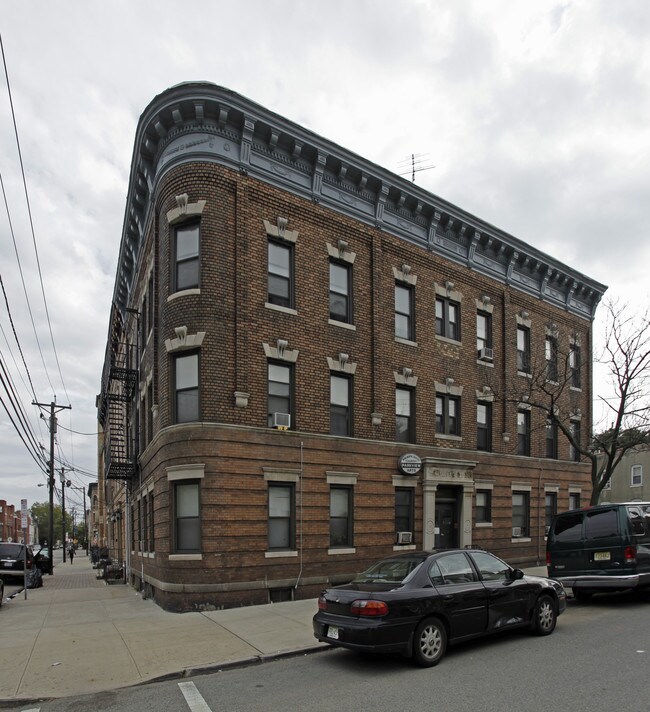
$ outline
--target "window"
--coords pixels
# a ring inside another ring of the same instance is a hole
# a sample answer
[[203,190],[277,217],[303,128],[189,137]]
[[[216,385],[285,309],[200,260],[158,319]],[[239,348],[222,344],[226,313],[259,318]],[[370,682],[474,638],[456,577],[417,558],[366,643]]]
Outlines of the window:
[[548,335],[545,340],[546,379],[549,381],[556,382],[558,381],[558,353],[557,338]]
[[529,500],[530,496],[528,492],[512,492],[512,538],[529,537]]
[[530,411],[526,410],[518,410],[517,415],[517,455],[530,456],[530,436],[531,420]]
[[642,485],[642,465],[633,465],[631,469],[631,486],[635,487]]
[[395,336],[410,341],[415,341],[414,308],[414,288],[396,283],[395,288]]
[[444,585],[449,584],[474,582],[475,578],[470,563],[464,553],[457,553],[444,556],[436,560],[443,579]]
[[189,355],[177,356],[174,361],[175,371],[175,423],[181,423],[199,421],[199,357],[197,352]]
[[[291,366],[270,362],[268,364],[268,426],[272,428],[274,413],[292,414],[292,379],[293,374]],[[291,427],[293,427],[293,418],[291,418]]]
[[580,421],[572,420],[569,425],[570,432],[576,444],[575,446],[570,440],[569,451],[570,449],[570,459],[576,462],[579,462],[581,458],[581,454],[579,448],[581,445],[581,425]]
[[333,435],[348,436],[352,436],[351,397],[351,381],[348,377],[336,375],[330,375],[330,433]]
[[347,323],[352,323],[351,294],[351,268],[347,265],[341,264],[330,260],[329,279],[329,305],[330,319],[336,321]]
[[291,245],[281,244],[269,239],[268,244],[268,292],[267,299],[268,303],[289,308],[293,308],[293,249]]
[[395,532],[409,532],[413,533],[414,529],[414,492],[413,488],[396,488],[395,493]]
[[557,459],[558,455],[558,427],[556,422],[549,418],[546,422],[545,434],[546,438],[546,457],[552,459]]
[[510,578],[510,567],[498,558],[486,552],[474,552],[471,556],[478,569],[482,580],[487,581],[508,581]]
[[153,382],[150,382],[147,387],[146,406],[146,442],[147,444],[153,439]]
[[451,339],[456,341],[460,341],[460,305],[456,302],[444,297],[437,296],[435,304],[436,330],[436,335]]
[[175,232],[175,268],[174,281],[175,291],[179,291],[199,287],[199,223],[189,225],[177,228]]
[[396,440],[399,442],[414,442],[414,437],[413,397],[413,393],[411,389],[401,388],[396,388]]
[[295,497],[294,486],[290,484],[281,484],[269,483],[268,494],[268,543],[269,549],[293,549],[295,545],[295,536],[294,517]]
[[479,358],[486,358],[486,349],[492,350],[492,315],[486,312],[478,311],[477,314],[477,352]]
[[618,509],[616,509],[587,512],[585,519],[584,534],[586,541],[616,537],[619,535],[618,515]]
[[[146,316],[147,324],[147,335],[151,332],[154,326],[154,283],[153,272],[149,275],[148,287],[148,291],[147,289],[148,297],[147,302],[148,308]],[[145,318],[143,315],[143,319]]]
[[332,486],[330,489],[330,547],[352,547],[352,542],[351,502],[352,494],[352,489],[348,487],[338,487]]
[[460,397],[445,394],[436,394],[436,433],[440,434],[460,436]]
[[485,402],[477,402],[477,450],[486,451],[491,451],[492,447],[492,404]]
[[491,508],[491,500],[492,494],[491,490],[483,490],[477,489],[476,494],[476,523],[492,523]]
[[554,492],[546,492],[545,497],[545,533],[547,534],[550,530],[551,522],[554,516],[557,512],[557,494]]
[[154,518],[154,494],[152,490],[149,495],[148,499],[149,515],[148,519],[149,521],[149,551],[154,553],[155,549],[154,543],[155,541]]
[[192,481],[179,481],[174,484],[175,530],[175,552],[180,553],[199,553],[201,548],[200,523],[199,483]]
[[571,345],[569,353],[569,370],[570,386],[579,389],[581,388],[581,354],[580,347],[576,345]]
[[530,373],[530,329],[522,326],[517,326],[517,367],[519,372],[526,373]]
[[580,508],[580,493],[575,492],[571,493],[570,491],[569,496],[569,510],[574,510]]

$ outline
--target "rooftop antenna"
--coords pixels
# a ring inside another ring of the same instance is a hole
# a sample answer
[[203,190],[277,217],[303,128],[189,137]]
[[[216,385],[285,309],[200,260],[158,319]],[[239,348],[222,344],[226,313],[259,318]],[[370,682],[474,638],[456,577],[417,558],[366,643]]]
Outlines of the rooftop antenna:
[[400,172],[399,175],[411,175],[412,182],[415,182],[415,175],[417,172],[429,170],[435,168],[435,165],[430,165],[430,153],[413,153],[401,161],[399,165],[399,169],[410,168],[404,172]]

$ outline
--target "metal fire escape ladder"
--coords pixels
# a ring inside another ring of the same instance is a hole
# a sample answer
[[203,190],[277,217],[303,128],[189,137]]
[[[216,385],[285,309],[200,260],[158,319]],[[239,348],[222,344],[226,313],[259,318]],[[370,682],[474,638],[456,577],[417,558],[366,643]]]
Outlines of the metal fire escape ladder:
[[106,476],[107,480],[129,480],[134,477],[137,467],[137,456],[134,443],[129,443],[129,426],[132,402],[138,379],[138,370],[128,365],[133,362],[132,355],[134,347],[125,343],[113,344],[110,367],[105,392],[105,413],[107,428],[105,444],[106,448],[105,455]]

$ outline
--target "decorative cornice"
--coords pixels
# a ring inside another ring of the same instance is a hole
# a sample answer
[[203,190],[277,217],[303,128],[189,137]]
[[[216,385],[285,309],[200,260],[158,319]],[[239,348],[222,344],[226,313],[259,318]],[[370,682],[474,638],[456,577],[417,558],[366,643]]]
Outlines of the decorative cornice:
[[335,144],[232,91],[207,82],[187,82],[173,87],[156,96],[140,117],[136,133],[114,295],[114,301],[123,315],[128,303],[145,228],[153,206],[152,194],[163,173],[180,164],[198,160],[219,163],[386,232],[591,321],[606,286],[581,274],[518,239],[395,174]]

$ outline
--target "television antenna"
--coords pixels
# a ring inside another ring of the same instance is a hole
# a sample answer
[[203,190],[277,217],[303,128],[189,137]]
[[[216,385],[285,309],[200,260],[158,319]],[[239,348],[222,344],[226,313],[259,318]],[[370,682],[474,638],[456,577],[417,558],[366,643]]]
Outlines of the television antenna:
[[409,169],[398,174],[402,176],[411,175],[412,182],[415,182],[415,174],[422,171],[431,170],[437,166],[430,164],[430,153],[413,153],[401,161],[398,167],[402,170],[407,167]]

